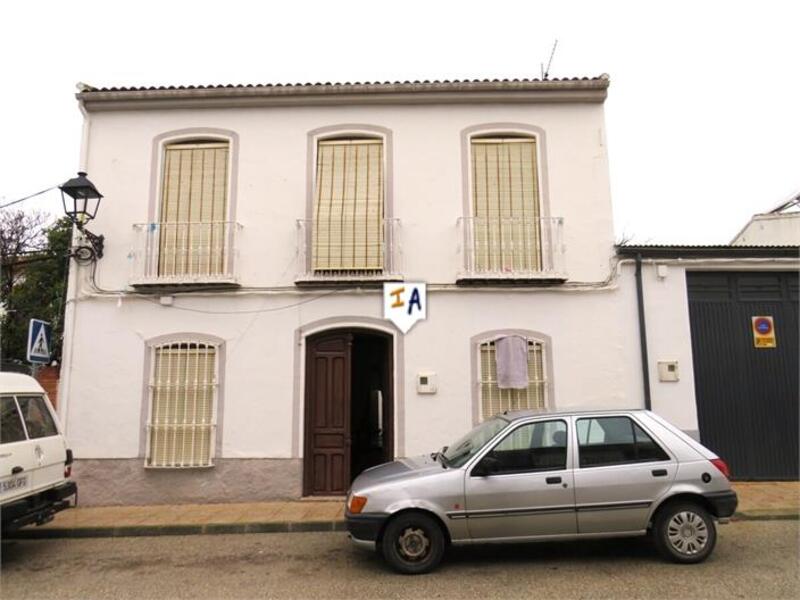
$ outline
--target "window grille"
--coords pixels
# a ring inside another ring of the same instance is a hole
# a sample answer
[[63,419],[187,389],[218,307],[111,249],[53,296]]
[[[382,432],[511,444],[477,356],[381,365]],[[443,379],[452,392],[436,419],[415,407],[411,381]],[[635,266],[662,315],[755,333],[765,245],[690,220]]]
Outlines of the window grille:
[[493,341],[482,343],[479,348],[480,370],[480,377],[481,419],[483,420],[507,410],[545,409],[546,405],[546,386],[547,382],[544,373],[544,347],[541,341],[528,340],[528,387],[524,389],[500,389],[497,384],[495,345]]
[[541,231],[536,139],[520,137],[516,138],[475,138],[471,139],[473,215],[474,220],[472,236],[474,263],[474,268],[480,272],[495,272],[540,271],[542,266]]
[[148,451],[145,464],[151,467],[199,467],[212,466],[213,450],[215,435],[218,356],[217,346],[198,342],[188,341],[164,344],[153,347],[150,389],[150,415],[148,425]]
[[320,141],[317,150],[317,160],[312,248],[312,267],[315,273],[350,271],[365,272],[381,272],[384,267],[384,197],[383,142],[379,139],[340,139]]
[[218,275],[225,272],[228,246],[226,240],[229,146],[227,142],[172,143],[165,148],[159,223],[159,275],[163,277],[182,275]]

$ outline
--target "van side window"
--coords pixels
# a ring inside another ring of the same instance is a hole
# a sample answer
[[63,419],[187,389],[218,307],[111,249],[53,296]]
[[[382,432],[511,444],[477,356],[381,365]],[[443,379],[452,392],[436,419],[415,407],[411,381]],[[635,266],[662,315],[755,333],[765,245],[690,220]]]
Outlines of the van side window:
[[0,444],[12,443],[26,440],[25,432],[13,397],[9,396],[5,396],[0,399]]
[[577,431],[579,447],[579,464],[581,468],[608,465],[642,462],[669,460],[669,456],[640,426],[627,417],[602,417],[577,420]]
[[57,428],[53,419],[46,405],[43,397],[39,396],[18,396],[17,399],[28,434],[31,439],[53,436],[58,434]]

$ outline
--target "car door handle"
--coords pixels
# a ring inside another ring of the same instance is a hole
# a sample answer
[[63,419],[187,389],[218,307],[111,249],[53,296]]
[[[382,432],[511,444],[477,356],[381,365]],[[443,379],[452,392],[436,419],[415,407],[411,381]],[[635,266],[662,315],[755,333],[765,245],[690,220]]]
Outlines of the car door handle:
[[562,478],[559,476],[554,476],[552,477],[547,477],[546,479],[546,483],[549,484],[558,484],[562,482]]
[[11,474],[14,475],[20,473],[24,470],[22,466],[16,466],[11,469]]
[[666,469],[656,469],[652,470],[652,475],[655,477],[662,477],[667,476],[668,472]]

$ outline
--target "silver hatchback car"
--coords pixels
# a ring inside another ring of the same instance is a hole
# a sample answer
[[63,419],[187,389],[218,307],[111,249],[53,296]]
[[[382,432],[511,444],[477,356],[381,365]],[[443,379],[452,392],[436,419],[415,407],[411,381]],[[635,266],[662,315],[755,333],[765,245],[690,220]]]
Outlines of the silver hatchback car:
[[730,487],[728,465],[711,451],[652,412],[641,410],[610,411],[505,413],[485,421],[450,446],[435,453],[383,464],[364,471],[354,480],[346,503],[346,520],[351,539],[357,545],[379,551],[394,570],[410,574],[427,572],[439,565],[448,544],[464,544],[636,536],[651,533],[658,550],[668,559],[682,563],[697,563],[710,556],[716,541],[716,522],[726,522],[736,509],[737,497]]

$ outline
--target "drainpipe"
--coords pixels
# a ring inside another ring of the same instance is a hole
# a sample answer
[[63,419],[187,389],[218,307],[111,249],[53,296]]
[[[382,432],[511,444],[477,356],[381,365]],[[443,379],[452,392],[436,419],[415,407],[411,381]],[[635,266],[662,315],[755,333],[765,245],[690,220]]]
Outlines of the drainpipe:
[[651,395],[649,375],[649,366],[644,303],[643,294],[642,271],[642,259],[641,254],[637,254],[635,260],[635,272],[637,296],[637,301],[640,341],[642,373],[643,378],[644,398],[645,409],[651,410]]

